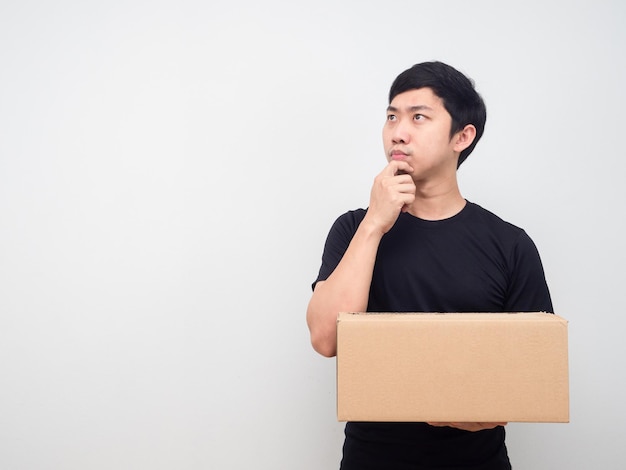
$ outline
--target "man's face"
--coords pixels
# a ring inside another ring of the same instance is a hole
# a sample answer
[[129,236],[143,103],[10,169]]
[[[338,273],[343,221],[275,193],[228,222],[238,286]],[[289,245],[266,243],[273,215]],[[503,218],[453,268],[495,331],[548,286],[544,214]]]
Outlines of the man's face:
[[458,156],[454,146],[454,135],[451,140],[450,133],[452,121],[451,117],[445,108],[442,99],[434,94],[430,88],[422,88],[409,91],[396,95],[387,110],[387,119],[383,129],[383,142],[387,160],[406,160],[414,169],[412,175],[415,181],[449,174],[456,171]]

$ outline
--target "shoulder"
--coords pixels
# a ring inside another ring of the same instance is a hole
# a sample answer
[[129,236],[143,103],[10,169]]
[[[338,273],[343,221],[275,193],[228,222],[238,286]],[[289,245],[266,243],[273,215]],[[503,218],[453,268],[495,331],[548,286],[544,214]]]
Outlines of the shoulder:
[[516,256],[531,254],[535,256],[537,249],[534,242],[524,229],[505,220],[476,204],[467,202],[472,216],[467,218],[471,220],[472,228],[477,233],[482,233],[483,237],[487,237],[491,239],[507,253]]
[[333,231],[340,230],[354,233],[365,216],[367,210],[359,208],[361,209],[350,210],[339,216],[335,221],[332,229]]
[[523,229],[501,218],[497,215],[477,204],[467,201],[467,211],[468,215],[467,219],[470,223],[479,225],[489,230],[505,235],[514,236],[518,236],[525,232]]
[[322,266],[318,280],[325,279],[337,265],[345,252],[366,212],[363,208],[344,213],[336,219],[329,232],[326,241],[324,249]]

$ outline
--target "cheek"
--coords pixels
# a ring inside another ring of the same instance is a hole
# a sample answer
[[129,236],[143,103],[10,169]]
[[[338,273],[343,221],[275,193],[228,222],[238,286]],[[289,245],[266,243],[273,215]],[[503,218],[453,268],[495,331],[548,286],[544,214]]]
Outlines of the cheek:
[[387,127],[383,127],[381,134],[384,143],[386,146],[389,140],[389,133]]
[[388,132],[386,132],[383,128],[382,135],[382,141],[384,149],[386,156],[388,152],[392,146],[392,143]]
[[391,160],[391,158],[389,154],[389,148],[385,146],[384,149],[384,155],[387,162],[390,162]]

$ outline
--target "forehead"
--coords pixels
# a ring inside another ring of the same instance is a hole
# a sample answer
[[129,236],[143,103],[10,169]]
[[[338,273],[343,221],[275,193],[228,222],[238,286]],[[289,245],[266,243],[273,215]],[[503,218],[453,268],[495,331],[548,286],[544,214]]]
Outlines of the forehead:
[[418,89],[413,89],[399,94],[394,97],[390,104],[390,107],[401,111],[408,110],[418,107],[427,107],[435,111],[440,110],[445,110],[443,100],[433,92],[431,88],[422,88]]

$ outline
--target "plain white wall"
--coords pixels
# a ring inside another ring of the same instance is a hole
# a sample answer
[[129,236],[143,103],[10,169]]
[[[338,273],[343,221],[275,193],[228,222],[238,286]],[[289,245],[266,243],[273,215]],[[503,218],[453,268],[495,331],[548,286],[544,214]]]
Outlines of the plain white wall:
[[145,1],[103,2],[26,0],[0,4],[0,469],[332,469],[339,460],[343,425],[335,421],[334,361],[317,356],[310,347],[304,314],[329,226],[342,211],[367,205],[371,180],[384,164],[380,135],[389,84],[398,73],[416,62],[437,59],[449,62],[475,79],[490,111],[485,136],[459,174],[464,195],[527,230],[540,248],[557,312],[570,320],[571,424],[509,424],[509,450],[516,470],[621,468],[626,387],[623,337],[624,231],[624,145],[626,6],[622,1],[489,2],[361,1]]

